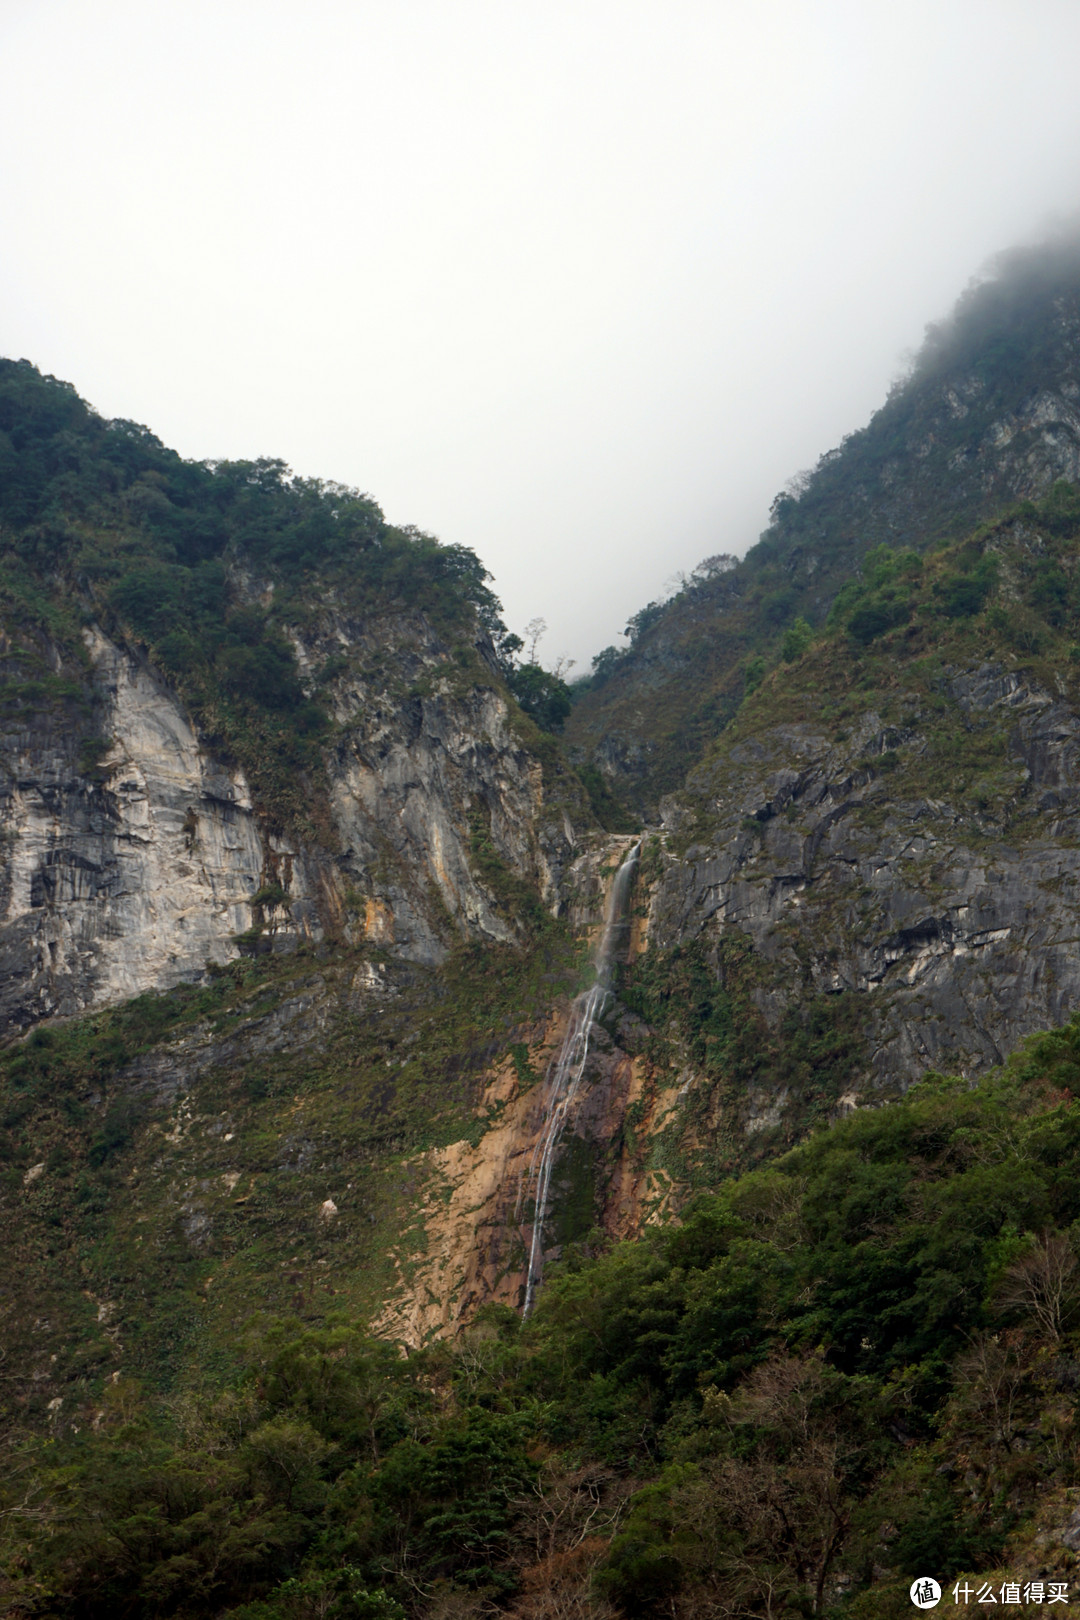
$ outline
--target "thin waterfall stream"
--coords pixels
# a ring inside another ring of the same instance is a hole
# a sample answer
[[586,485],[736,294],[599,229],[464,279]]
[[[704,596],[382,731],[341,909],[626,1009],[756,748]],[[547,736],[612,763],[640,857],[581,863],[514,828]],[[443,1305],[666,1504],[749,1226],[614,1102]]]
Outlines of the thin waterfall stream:
[[629,898],[642,845],[634,845],[619,867],[607,897],[603,930],[596,953],[593,982],[575,998],[562,1043],[545,1076],[544,1123],[529,1166],[528,1179],[534,1185],[534,1210],[523,1316],[528,1317],[543,1273],[544,1232],[552,1170],[558,1144],[584,1075],[592,1033],[610,998],[615,965],[629,936]]

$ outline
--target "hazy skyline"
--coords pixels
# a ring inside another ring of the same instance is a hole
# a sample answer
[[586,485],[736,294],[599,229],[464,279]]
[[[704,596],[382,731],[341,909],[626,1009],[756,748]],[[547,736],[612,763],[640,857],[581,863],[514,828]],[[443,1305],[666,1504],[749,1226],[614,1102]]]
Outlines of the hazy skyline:
[[140,3],[130,0],[0,2],[0,309],[0,351],[68,379],[102,414],[138,419],[187,457],[281,456],[300,472],[360,486],[391,518],[473,547],[491,569],[511,627],[545,616],[544,662],[569,653],[582,669],[673,573],[716,551],[742,551],[757,538],[777,489],[871,414],[929,322],[942,316],[989,256],[1080,208],[1080,7],[1075,0],[872,0],[518,3],[513,0],[387,0],[384,4]]

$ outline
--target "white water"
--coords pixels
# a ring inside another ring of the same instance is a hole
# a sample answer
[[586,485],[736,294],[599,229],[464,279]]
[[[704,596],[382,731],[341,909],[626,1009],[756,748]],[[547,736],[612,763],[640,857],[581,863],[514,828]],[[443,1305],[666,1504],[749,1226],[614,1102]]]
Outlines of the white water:
[[534,1210],[523,1316],[529,1315],[543,1271],[543,1237],[552,1169],[557,1147],[583,1078],[592,1032],[610,997],[614,966],[629,933],[628,900],[640,852],[640,844],[633,847],[618,870],[607,899],[603,932],[596,954],[593,984],[575,999],[561,1047],[552,1060],[545,1078],[544,1123],[527,1173],[534,1187]]

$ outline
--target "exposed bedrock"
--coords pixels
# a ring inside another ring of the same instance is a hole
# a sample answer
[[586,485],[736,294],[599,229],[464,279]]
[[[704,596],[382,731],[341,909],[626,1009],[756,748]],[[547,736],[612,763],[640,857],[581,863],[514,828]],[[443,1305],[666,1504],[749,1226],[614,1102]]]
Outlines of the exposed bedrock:
[[334,931],[384,947],[407,961],[438,962],[456,932],[494,941],[513,939],[515,923],[477,873],[473,844],[481,834],[510,872],[537,885],[549,904],[557,905],[559,876],[574,854],[574,834],[564,806],[547,804],[541,765],[513,734],[504,701],[494,689],[453,683],[446,675],[446,651],[421,619],[370,629],[340,623],[328,612],[318,634],[297,645],[302,669],[345,645],[362,653],[365,633],[394,673],[394,686],[348,674],[334,683],[332,697],[337,734],[327,762],[333,849],[305,848],[260,811],[242,771],[204,745],[179,697],[153,669],[95,629],[86,633],[98,703],[97,717],[57,711],[10,724],[0,736],[0,1021],[10,1035],[49,1015],[64,1016],[192,977],[246,949],[283,949]]
[[[999,738],[994,804],[983,808],[984,794],[958,761],[953,771],[930,762],[927,716],[889,727],[871,712],[842,744],[807,725],[777,725],[730,748],[721,762],[699,773],[693,787],[703,797],[682,854],[668,853],[651,901],[650,938],[660,948],[700,938],[715,946],[726,933],[748,940],[766,969],[754,997],[773,1028],[793,1002],[848,991],[866,998],[868,1080],[890,1086],[908,1084],[929,1066],[972,1072],[1007,1055],[1026,1034],[1063,1022],[1080,1002],[1080,720],[1072,708],[1021,672],[990,664],[948,675],[947,700],[959,709],[971,734]],[[664,806],[669,838],[676,848],[685,842],[689,814],[685,799]],[[933,787],[926,795],[908,789],[920,781]]]

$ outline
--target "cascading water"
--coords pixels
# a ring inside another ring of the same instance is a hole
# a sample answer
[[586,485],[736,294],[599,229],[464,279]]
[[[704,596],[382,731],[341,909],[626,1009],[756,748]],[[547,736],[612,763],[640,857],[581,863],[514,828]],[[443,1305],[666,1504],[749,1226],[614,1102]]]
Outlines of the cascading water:
[[629,933],[628,902],[641,845],[634,846],[620,865],[608,896],[602,936],[596,953],[593,984],[576,997],[561,1047],[551,1062],[545,1081],[544,1124],[527,1174],[534,1187],[534,1211],[523,1315],[528,1317],[543,1270],[543,1236],[552,1170],[557,1147],[584,1073],[592,1032],[610,997],[614,968]]

